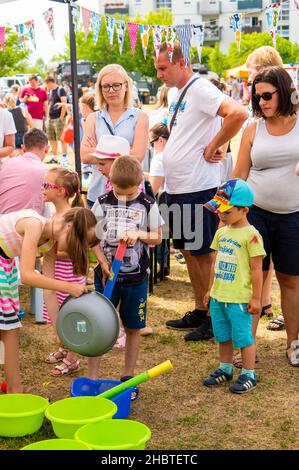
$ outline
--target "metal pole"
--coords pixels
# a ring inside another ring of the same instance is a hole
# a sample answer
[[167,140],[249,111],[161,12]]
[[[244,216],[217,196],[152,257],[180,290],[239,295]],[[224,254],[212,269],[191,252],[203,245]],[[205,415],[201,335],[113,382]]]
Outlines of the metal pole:
[[75,163],[75,167],[81,182],[81,169],[80,146],[80,133],[79,110],[78,90],[77,71],[77,61],[76,42],[75,29],[73,19],[72,11],[71,0],[68,0],[69,26],[70,48],[71,70],[72,92],[73,119],[74,131],[74,143]]

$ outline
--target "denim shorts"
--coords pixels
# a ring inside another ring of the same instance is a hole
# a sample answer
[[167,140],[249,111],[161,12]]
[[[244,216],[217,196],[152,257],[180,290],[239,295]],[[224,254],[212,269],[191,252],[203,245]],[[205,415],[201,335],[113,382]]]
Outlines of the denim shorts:
[[263,238],[264,246],[267,255],[263,261],[263,271],[269,270],[271,256],[274,264],[274,269],[278,272],[289,275],[299,275],[299,212],[287,214],[277,214],[262,209],[256,206],[251,206],[248,216],[249,222],[257,229]]
[[212,298],[210,300],[210,311],[214,335],[217,342],[220,343],[232,341],[233,347],[239,349],[254,345],[254,339],[252,335],[252,315],[247,312],[247,304],[245,303],[240,304],[234,303],[228,303],[220,302]]
[[189,250],[191,255],[199,255],[209,253],[212,251],[210,247],[217,229],[219,220],[217,215],[206,209],[203,205],[215,196],[217,188],[191,193],[179,194],[166,194],[166,200],[168,207],[177,205],[177,211],[169,210],[169,223],[173,241],[173,245],[175,249],[182,249]]
[[[143,329],[146,325],[147,298],[148,282],[148,276],[142,283],[130,286],[123,286],[115,285],[110,300],[116,308],[119,306],[119,313],[124,326],[130,329]],[[98,292],[103,293],[103,287],[101,282],[95,270],[95,290]]]

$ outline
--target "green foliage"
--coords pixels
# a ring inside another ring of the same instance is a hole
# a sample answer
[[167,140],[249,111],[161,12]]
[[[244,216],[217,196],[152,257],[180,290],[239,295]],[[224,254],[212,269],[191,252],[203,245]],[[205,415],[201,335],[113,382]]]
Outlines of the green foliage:
[[28,58],[29,54],[29,49],[21,49],[19,41],[18,36],[11,28],[7,28],[6,33],[5,51],[0,46],[0,76],[12,75],[15,73],[19,73],[24,71],[24,61]]
[[35,63],[34,65],[23,64],[22,67],[22,73],[38,74],[39,75],[44,79],[47,74],[47,65],[42,58],[38,58]]
[[219,43],[216,43],[214,47],[210,53],[208,59],[208,65],[210,70],[218,74],[219,76],[223,74],[224,71],[227,67],[227,59],[225,54],[221,52],[219,45]]

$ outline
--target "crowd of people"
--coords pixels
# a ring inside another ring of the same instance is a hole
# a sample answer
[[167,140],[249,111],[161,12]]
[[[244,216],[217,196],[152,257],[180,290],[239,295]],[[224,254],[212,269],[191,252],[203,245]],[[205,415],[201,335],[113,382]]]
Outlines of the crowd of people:
[[[204,386],[213,387],[232,380],[234,367],[241,368],[241,374],[230,387],[231,393],[244,394],[256,386],[255,363],[258,359],[255,338],[260,314],[272,315],[271,286],[274,270],[280,287],[282,313],[268,325],[270,330],[286,328],[286,355],[290,365],[299,367],[299,198],[297,194],[299,153],[296,143],[299,122],[296,90],[276,50],[268,45],[257,49],[247,59],[252,87],[246,108],[232,94],[232,83],[201,78],[185,62],[180,45],[176,42],[171,62],[168,55],[167,44],[162,43],[158,57],[153,58],[158,77],[163,83],[158,95],[156,108],[149,115],[136,105],[132,80],[122,66],[113,63],[102,68],[94,86],[79,94],[82,171],[89,176],[86,202],[81,197],[79,176],[69,168],[67,143],[61,139],[63,131],[72,111],[68,91],[49,75],[41,87],[36,76],[29,77],[29,86],[6,94],[0,110],[0,330],[6,353],[4,368],[9,393],[23,392],[19,363],[18,335],[21,324],[19,319],[18,276],[15,258],[20,256],[20,276],[23,283],[44,289],[44,319],[51,324],[59,345],[44,360],[54,366],[50,374],[55,377],[78,372],[81,361],[59,341],[56,332],[56,321],[60,306],[67,294],[79,297],[86,289],[89,256],[92,252],[97,262],[94,277],[95,290],[102,293],[119,241],[128,245],[111,301],[119,313],[125,357],[122,382],[135,375],[142,331],[146,328],[148,279],[150,266],[149,247],[162,244],[162,227],[166,227],[174,249],[185,261],[194,295],[194,308],[182,317],[167,320],[166,327],[189,332],[184,337],[186,341],[200,341],[214,338],[219,345],[220,366],[202,382]],[[242,138],[235,166],[231,155],[230,140],[241,131]],[[99,378],[99,358],[88,358],[88,376],[93,379]],[[157,201],[166,203],[169,210],[165,221],[161,216]],[[36,252],[43,257],[42,272],[36,271]],[[58,164],[49,170],[44,160],[50,148],[52,153],[50,163]],[[144,172],[144,163],[151,148],[150,171]],[[59,141],[62,153],[60,162],[58,158]],[[234,348],[241,351],[233,358]]]

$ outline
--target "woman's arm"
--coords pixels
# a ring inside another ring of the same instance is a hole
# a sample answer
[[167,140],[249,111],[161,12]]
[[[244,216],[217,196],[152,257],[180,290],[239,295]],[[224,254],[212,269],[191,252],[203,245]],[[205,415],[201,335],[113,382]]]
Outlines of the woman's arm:
[[33,123],[32,118],[28,110],[28,109],[21,108],[23,114],[26,120],[27,125],[29,129],[33,128]]
[[149,180],[153,190],[154,194],[157,194],[162,186],[163,186],[165,178],[164,176],[149,176]]
[[15,149],[15,136],[14,134],[4,135],[4,141],[3,146],[4,147],[0,148],[0,158],[2,158],[7,157],[11,155]]
[[80,150],[82,164],[83,163],[98,164],[98,159],[89,155],[94,152],[95,152],[95,148],[97,144],[96,136],[95,113],[91,113],[91,114],[87,116],[85,124],[83,137]]
[[252,123],[252,124],[248,126],[245,130],[243,134],[235,167],[231,175],[231,178],[240,178],[244,180],[247,180],[252,163],[251,158],[251,152],[254,136],[256,123]]
[[141,162],[143,161],[147,150],[148,145],[149,125],[149,120],[147,114],[141,111],[138,118],[135,130],[134,138],[130,153],[130,155],[135,157]]

